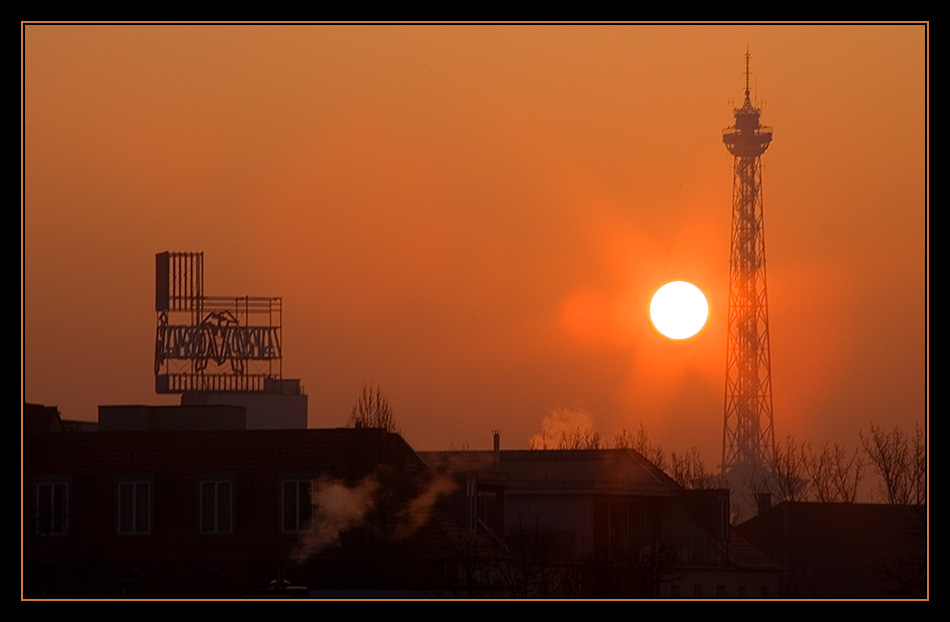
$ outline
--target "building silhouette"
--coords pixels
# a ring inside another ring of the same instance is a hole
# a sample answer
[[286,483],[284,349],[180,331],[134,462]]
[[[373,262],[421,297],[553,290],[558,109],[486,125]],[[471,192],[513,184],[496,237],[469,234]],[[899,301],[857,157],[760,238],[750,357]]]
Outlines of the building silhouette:
[[747,539],[781,565],[779,595],[792,598],[925,598],[927,594],[927,550],[926,507],[913,505],[800,502],[785,501],[772,507],[766,504],[756,516],[734,528]]
[[[432,468],[455,479],[457,487],[444,505],[449,514],[465,524],[470,533],[482,535],[511,557],[481,559],[482,565],[462,565],[472,573],[460,580],[462,586],[473,580],[486,590],[484,577],[494,571],[505,589],[487,594],[523,597],[666,598],[776,597],[780,566],[730,529],[729,491],[724,489],[686,490],[634,449],[501,450],[497,434],[493,451],[423,451],[418,454]],[[517,564],[522,559],[534,560],[529,564]]]
[[28,404],[24,413],[23,549],[24,595],[31,598],[443,597],[759,597],[777,594],[779,566],[729,529],[728,490],[684,490],[634,450],[416,452],[397,434],[371,427],[297,430],[245,429],[243,406],[102,406],[97,426],[64,423],[55,408]]
[[265,430],[244,428],[244,407],[228,406],[102,407],[98,426],[78,427],[60,419],[56,408],[27,404],[24,411],[23,588],[27,598],[220,598],[310,596],[317,591],[355,590],[357,594],[440,595],[455,584],[458,530],[427,501],[426,493],[433,485],[431,471],[400,436],[371,428]]

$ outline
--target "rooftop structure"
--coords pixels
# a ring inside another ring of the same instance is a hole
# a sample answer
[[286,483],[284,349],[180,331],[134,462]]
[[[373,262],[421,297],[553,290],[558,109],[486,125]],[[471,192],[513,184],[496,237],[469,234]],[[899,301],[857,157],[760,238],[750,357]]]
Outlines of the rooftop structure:
[[233,405],[245,407],[247,429],[307,428],[308,423],[307,400],[297,379],[282,379],[282,299],[278,297],[244,297],[210,296],[205,294],[203,252],[166,252],[156,254],[156,288],[155,305],[157,320],[154,370],[156,393],[180,393],[182,406]]
[[203,252],[163,252],[156,254],[156,290],[155,307],[157,314],[155,361],[156,389],[157,393],[183,393],[187,391],[264,391],[266,380],[281,379],[281,328],[282,310],[280,297],[233,297],[204,295]]

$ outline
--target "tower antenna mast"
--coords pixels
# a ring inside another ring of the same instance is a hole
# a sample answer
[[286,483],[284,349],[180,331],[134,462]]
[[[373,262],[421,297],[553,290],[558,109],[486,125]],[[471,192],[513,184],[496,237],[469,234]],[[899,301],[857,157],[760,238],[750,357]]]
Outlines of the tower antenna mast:
[[773,425],[764,232],[760,158],[771,142],[772,130],[759,123],[761,110],[753,105],[750,98],[750,56],[747,45],[745,79],[745,97],[742,107],[734,110],[735,124],[723,130],[723,142],[734,158],[733,197],[724,417],[721,473],[749,470],[768,466],[773,462],[775,453]]

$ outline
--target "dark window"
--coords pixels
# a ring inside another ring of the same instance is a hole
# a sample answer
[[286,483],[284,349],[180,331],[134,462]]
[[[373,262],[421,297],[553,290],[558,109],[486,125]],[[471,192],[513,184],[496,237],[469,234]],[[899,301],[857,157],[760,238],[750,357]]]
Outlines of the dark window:
[[593,500],[593,515],[592,519],[593,539],[593,544],[594,552],[599,555],[606,555],[609,551],[609,501],[605,498],[597,498]]
[[282,485],[282,499],[281,528],[283,532],[299,532],[309,529],[309,524],[312,516],[311,487],[311,480],[283,480]]
[[626,557],[630,554],[628,501],[621,499],[611,499],[609,502],[609,518],[610,540],[609,552],[616,556]]
[[477,529],[478,514],[477,499],[477,481],[469,478],[466,482],[466,521],[468,530],[474,533]]
[[200,481],[199,488],[199,521],[201,533],[216,534],[231,533],[233,528],[232,518],[233,510],[233,484],[229,479],[213,480]]
[[642,502],[616,498],[598,498],[593,501],[593,518],[592,522],[594,550],[600,554],[608,554],[624,557],[639,553],[644,547],[652,543],[652,537],[648,532],[646,515],[649,508]]
[[35,508],[37,533],[41,535],[67,535],[69,526],[68,505],[69,487],[67,482],[42,482],[36,484]]
[[151,533],[151,481],[121,481],[118,485],[118,533],[126,535],[142,535]]

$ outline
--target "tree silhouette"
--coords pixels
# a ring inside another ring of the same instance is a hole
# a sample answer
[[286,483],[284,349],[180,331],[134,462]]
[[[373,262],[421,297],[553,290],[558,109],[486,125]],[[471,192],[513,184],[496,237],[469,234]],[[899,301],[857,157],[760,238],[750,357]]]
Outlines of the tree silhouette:
[[635,435],[630,433],[624,427],[614,438],[614,448],[631,448],[635,450],[660,469],[665,471],[667,468],[666,458],[662,448],[652,442],[642,422],[640,422],[639,427]]
[[712,488],[718,485],[717,478],[707,470],[697,448],[693,446],[686,453],[679,455],[673,451],[670,455],[669,476],[685,489],[705,489]]
[[915,425],[914,435],[905,435],[898,426],[889,432],[870,424],[868,433],[860,432],[862,445],[869,458],[872,465],[882,479],[881,485],[886,501],[892,504],[923,504],[926,499],[926,447],[924,435],[919,425]]
[[804,447],[798,445],[791,435],[787,435],[784,446],[776,445],[774,458],[771,462],[769,470],[772,491],[782,501],[800,501],[804,500],[808,484]]
[[826,442],[819,452],[809,440],[804,462],[806,474],[810,480],[808,492],[811,498],[819,502],[838,502],[855,503],[860,483],[863,478],[865,463],[857,449],[850,457],[844,447],[837,443],[831,446]]
[[600,434],[590,428],[577,428],[574,432],[570,433],[562,431],[557,441],[555,449],[600,449],[602,444]]
[[361,427],[380,428],[389,432],[399,434],[400,430],[396,422],[392,408],[387,398],[383,395],[378,387],[364,384],[357,401],[354,405],[348,421],[349,427]]

